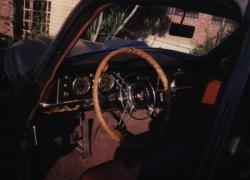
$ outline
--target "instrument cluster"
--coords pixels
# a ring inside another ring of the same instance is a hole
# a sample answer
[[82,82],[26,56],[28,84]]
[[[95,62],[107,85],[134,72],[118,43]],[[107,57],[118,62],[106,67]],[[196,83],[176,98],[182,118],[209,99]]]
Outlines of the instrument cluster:
[[[87,97],[91,97],[92,90],[91,92],[91,90],[93,85],[94,75],[91,73],[87,74],[71,75],[65,75],[61,78],[58,78],[58,84],[57,91],[59,96],[59,100],[60,102],[70,100],[78,99],[82,99]],[[107,72],[108,73],[103,73],[99,80],[99,84],[100,92],[105,93],[111,92],[114,88],[115,86],[115,80],[112,74]]]

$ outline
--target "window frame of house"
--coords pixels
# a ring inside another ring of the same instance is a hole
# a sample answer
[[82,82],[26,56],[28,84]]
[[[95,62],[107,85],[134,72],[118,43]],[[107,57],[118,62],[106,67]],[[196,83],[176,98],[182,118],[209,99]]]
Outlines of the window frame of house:
[[222,22],[223,18],[223,17],[213,15],[211,19],[211,21],[215,23],[219,23]]
[[[167,8],[167,14],[171,17],[175,16],[180,17],[182,17],[184,15],[184,11],[181,9],[172,7],[168,7],[170,8]],[[199,13],[194,11],[188,11],[187,13],[186,11],[185,18],[187,20],[197,20],[199,16]]]
[[49,33],[50,20],[51,4],[51,0],[42,0],[44,1],[38,0],[25,0],[24,3],[24,9],[23,16],[24,14],[23,24],[24,28],[23,29],[24,32],[28,32],[32,29],[32,25],[28,25],[28,27],[26,26],[27,22],[32,23],[32,24],[37,20],[36,18],[41,15],[43,20],[43,24],[41,26],[42,32],[47,33]]

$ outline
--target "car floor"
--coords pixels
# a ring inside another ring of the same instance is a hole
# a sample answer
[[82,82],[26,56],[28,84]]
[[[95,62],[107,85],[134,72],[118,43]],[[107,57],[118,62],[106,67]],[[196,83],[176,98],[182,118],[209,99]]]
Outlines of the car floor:
[[[112,140],[102,128],[101,128],[99,123],[94,119],[92,124],[91,145],[91,153],[89,157],[85,157],[80,147],[78,146],[73,146],[69,144],[55,143],[57,136],[49,134],[49,130],[47,129],[47,135],[50,137],[40,142],[40,146],[33,149],[33,153],[30,170],[30,179],[38,179],[55,180],[59,179],[64,180],[68,180],[79,179],[80,175],[86,170],[101,163],[108,161],[114,158],[115,152],[119,144]],[[91,113],[87,113],[85,117],[86,119],[93,118],[93,112],[89,112]],[[62,128],[58,125],[55,127],[46,125],[46,128]],[[56,134],[62,136],[64,135],[58,133]],[[65,123],[62,127],[66,128]],[[45,134],[40,135],[45,137]],[[67,126],[71,126],[68,123]],[[63,123],[62,120],[61,118],[61,123]]]
[[[100,126],[98,122],[94,118],[93,125],[92,134],[91,156],[87,158],[83,158],[83,154],[78,148],[74,148],[66,152],[62,152],[59,148],[51,144],[49,147],[40,149],[38,153],[39,155],[34,161],[31,170],[31,179],[59,180],[77,180],[86,172],[92,171],[92,168],[96,170],[95,166],[106,169],[108,167],[108,175],[107,173],[100,179],[122,179],[122,173],[125,179],[127,174],[130,177],[137,177],[133,179],[148,179],[164,177],[167,178],[176,179],[193,176],[193,170],[195,169],[197,157],[198,157],[197,152],[199,151],[197,139],[193,135],[192,129],[187,130],[183,129],[176,130],[173,128],[164,135],[156,142],[150,145],[134,148],[130,148],[122,146],[112,140]],[[116,169],[120,167],[124,167],[124,169]],[[88,115],[92,118],[93,114]],[[108,119],[112,119],[111,115]],[[117,171],[121,173],[113,173]]]
[[48,173],[44,179],[49,180],[55,180],[59,179],[64,180],[72,180],[79,179],[79,178],[84,171],[88,169],[104,162],[112,160],[114,157],[115,151],[118,145],[117,143],[116,143],[112,140],[108,136],[104,131],[100,131],[96,137],[96,141],[93,141],[92,148],[92,154],[90,157],[86,158],[83,157],[83,153],[76,148],[71,152],[67,154],[60,157],[52,168]]

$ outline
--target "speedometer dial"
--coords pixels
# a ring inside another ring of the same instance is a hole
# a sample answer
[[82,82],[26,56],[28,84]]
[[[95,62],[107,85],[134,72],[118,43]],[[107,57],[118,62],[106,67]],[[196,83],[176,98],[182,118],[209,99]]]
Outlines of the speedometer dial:
[[79,96],[81,96],[85,94],[89,91],[91,87],[91,83],[90,79],[86,76],[79,76],[74,79],[76,80],[74,80],[72,85],[74,93]]
[[115,84],[114,77],[110,74],[104,73],[101,77],[99,81],[99,86],[101,91],[103,92],[107,92],[111,90],[114,86]]

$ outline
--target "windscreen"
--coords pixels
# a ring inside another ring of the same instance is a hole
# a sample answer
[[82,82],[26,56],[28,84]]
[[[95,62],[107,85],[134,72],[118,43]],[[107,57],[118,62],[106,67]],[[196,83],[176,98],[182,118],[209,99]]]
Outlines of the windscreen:
[[167,49],[198,55],[202,55],[207,53],[212,49],[216,47],[226,38],[235,31],[238,25],[235,21],[225,18],[199,12],[187,11],[173,7],[157,6],[148,6],[134,5],[123,7],[125,6],[114,6],[104,10],[94,21],[87,30],[83,37],[83,39],[94,42],[101,42],[101,43],[112,40],[128,41],[130,40],[141,41],[149,47]]

